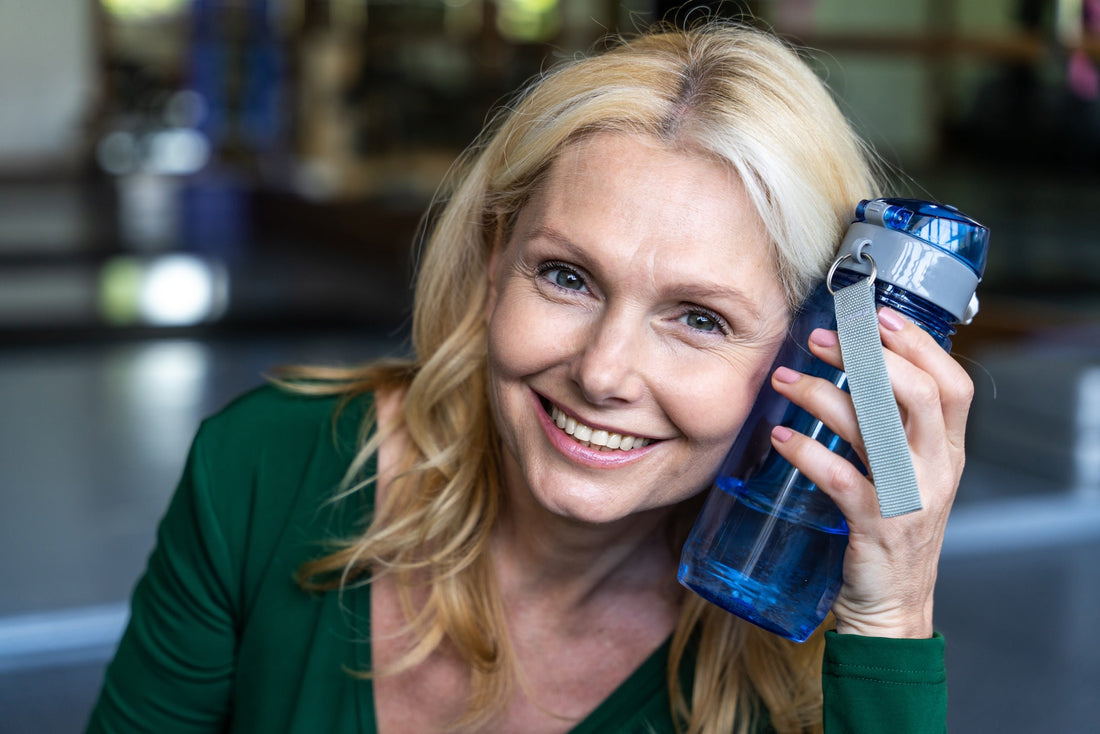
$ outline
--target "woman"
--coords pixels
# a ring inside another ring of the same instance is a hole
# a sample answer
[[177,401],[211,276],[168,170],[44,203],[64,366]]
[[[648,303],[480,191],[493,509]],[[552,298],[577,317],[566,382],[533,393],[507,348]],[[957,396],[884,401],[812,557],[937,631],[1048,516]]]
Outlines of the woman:
[[[134,600],[132,621],[109,673],[90,730],[209,731],[668,731],[941,730],[945,724],[942,643],[931,628],[932,591],[946,517],[959,479],[970,384],[964,372],[917,328],[885,310],[881,330],[926,509],[900,518],[880,519],[872,484],[853,466],[784,428],[772,433],[776,448],[837,501],[852,529],[834,627],[801,646],[782,641],[688,594],[675,584],[678,549],[705,490],[765,379],[859,446],[850,398],[821,381],[783,369],[767,374],[794,308],[826,270],[855,202],[878,192],[866,155],[821,83],[796,55],[767,35],[733,25],[649,35],[551,72],[512,106],[459,165],[420,265],[413,327],[416,359],[351,370],[304,370],[287,375],[293,394],[269,388],[247,396],[204,424]],[[825,361],[841,364],[835,334],[817,331],[808,346]],[[336,503],[325,503],[341,480],[345,489]]]

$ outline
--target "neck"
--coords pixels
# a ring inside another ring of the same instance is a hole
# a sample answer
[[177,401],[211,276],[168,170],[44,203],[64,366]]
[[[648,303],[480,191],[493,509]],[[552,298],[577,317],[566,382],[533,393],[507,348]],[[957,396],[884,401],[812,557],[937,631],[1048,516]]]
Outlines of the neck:
[[675,508],[662,508],[639,513],[611,523],[591,524],[556,515],[543,508],[526,490],[510,491],[493,539],[494,560],[502,590],[506,597],[549,600],[563,611],[580,608],[607,594],[658,594],[672,598],[677,594],[674,577],[677,560],[669,542],[668,528]]

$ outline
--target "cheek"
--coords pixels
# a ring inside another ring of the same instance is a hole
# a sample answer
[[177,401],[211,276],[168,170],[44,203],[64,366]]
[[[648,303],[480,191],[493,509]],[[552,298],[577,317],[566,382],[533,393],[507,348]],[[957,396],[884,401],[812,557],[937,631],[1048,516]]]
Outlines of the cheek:
[[677,414],[671,418],[677,422],[688,443],[677,485],[681,487],[682,494],[672,500],[681,501],[708,488],[734,442],[756,399],[765,369],[760,371],[737,371],[731,375],[727,364],[727,371],[721,380],[711,381],[698,380],[695,384],[696,390],[681,395],[676,408]]
[[511,297],[506,290],[500,296],[488,319],[488,353],[491,378],[496,388],[500,380],[518,378],[536,373],[567,358],[569,353],[570,331],[553,310],[530,295]]
[[679,374],[677,394],[667,402],[669,412],[686,436],[701,449],[722,454],[729,448],[748,415],[767,376],[772,359],[766,355],[752,360],[724,361],[707,369],[697,369]]

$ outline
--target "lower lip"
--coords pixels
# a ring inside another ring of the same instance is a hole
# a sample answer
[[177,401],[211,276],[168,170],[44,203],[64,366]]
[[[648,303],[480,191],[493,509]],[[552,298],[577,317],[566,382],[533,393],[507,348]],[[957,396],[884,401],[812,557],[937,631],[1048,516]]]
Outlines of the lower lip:
[[660,442],[653,443],[641,448],[624,451],[616,449],[603,451],[582,445],[558,428],[550,416],[545,410],[538,396],[533,394],[533,403],[541,424],[551,444],[562,454],[576,463],[595,468],[616,468],[637,461],[656,448]]

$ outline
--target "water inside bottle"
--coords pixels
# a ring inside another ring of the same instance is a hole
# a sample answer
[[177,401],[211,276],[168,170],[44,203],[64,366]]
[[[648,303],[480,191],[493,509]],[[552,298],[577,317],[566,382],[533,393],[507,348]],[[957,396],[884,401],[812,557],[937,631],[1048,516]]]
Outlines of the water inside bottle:
[[772,632],[796,641],[804,641],[823,620],[836,597],[847,540],[847,528],[842,522],[837,526],[828,527],[812,521],[797,508],[776,511],[773,499],[736,479],[721,477],[716,481],[723,494],[715,493],[727,506],[722,519],[709,533],[693,534],[684,554],[679,573],[680,581],[709,601]]

